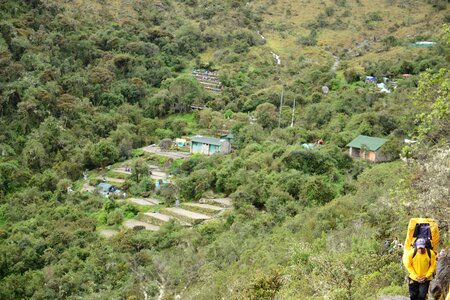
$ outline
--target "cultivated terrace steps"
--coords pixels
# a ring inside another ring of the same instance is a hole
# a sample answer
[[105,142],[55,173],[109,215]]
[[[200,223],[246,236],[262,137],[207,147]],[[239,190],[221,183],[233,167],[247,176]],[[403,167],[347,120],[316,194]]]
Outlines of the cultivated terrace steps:
[[156,199],[150,198],[128,198],[126,201],[131,203],[143,206],[152,206],[160,204],[160,201]]
[[[225,210],[231,207],[231,199],[225,198],[219,199],[205,199],[200,203],[182,203],[180,207],[171,207],[163,208],[158,212],[140,212],[136,219],[128,220],[123,223],[124,227],[129,228],[139,227],[148,230],[156,231],[161,226],[172,219],[178,221],[181,225],[189,227],[215,218]],[[130,198],[126,201],[133,199],[133,203],[147,206],[160,204],[158,200],[149,198]],[[155,200],[154,204],[148,201]]]
[[216,206],[210,204],[194,203],[185,203],[181,205],[182,208],[210,216],[219,213],[225,209],[224,207]]
[[124,221],[123,225],[124,227],[132,229],[138,227],[145,228],[143,229],[155,231],[159,230],[160,227],[156,225],[141,221],[133,219],[129,219],[129,220]]
[[163,213],[150,212],[146,212],[144,213],[140,213],[139,215],[139,219],[142,221],[150,223],[157,225],[162,225],[167,222],[174,218],[173,217],[169,215],[161,214]]
[[207,220],[211,218],[210,216],[181,208],[174,207],[170,207],[168,208],[164,208],[162,211],[163,213],[174,217],[177,219],[189,224],[193,225],[201,223],[203,221]]
[[[148,212],[140,212],[136,218],[125,220],[122,224],[124,228],[132,229],[137,228],[154,231],[158,231],[161,226],[170,221],[174,220],[187,227],[193,226],[202,222],[212,220],[221,215],[224,210],[232,207],[231,199],[227,198],[217,198],[215,199],[202,199],[197,203],[188,202],[186,203],[181,203],[179,207],[171,207],[159,208],[159,212],[146,211]],[[117,202],[127,202],[142,208],[157,210],[156,206],[161,205],[161,201],[153,198],[135,197],[130,197],[126,199],[118,199]],[[167,180],[167,174],[161,170],[158,166],[153,165],[149,165],[151,172],[151,178],[158,180]],[[126,181],[121,178],[116,178],[101,176],[97,178],[112,183],[122,184]],[[111,170],[117,174],[130,175],[132,170],[122,166]],[[118,232],[114,230],[105,229],[100,232],[101,236],[110,237]],[[213,80],[214,74],[209,74]]]
[[199,201],[201,203],[210,204],[218,206],[225,208],[231,208],[232,206],[232,200],[229,198],[216,198],[212,199],[204,198]]

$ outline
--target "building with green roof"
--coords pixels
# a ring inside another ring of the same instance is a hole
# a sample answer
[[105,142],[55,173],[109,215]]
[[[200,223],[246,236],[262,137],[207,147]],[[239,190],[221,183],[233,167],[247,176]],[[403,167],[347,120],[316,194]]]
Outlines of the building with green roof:
[[230,142],[226,139],[220,139],[211,137],[196,136],[192,137],[191,136],[191,140],[190,153],[198,153],[207,155],[211,155],[217,153],[221,153],[226,154],[231,152],[231,146]]
[[366,160],[374,162],[386,161],[386,157],[382,155],[380,150],[387,140],[383,138],[372,137],[363,135],[359,135],[359,136],[346,145],[349,149],[349,155],[352,157],[359,157]]

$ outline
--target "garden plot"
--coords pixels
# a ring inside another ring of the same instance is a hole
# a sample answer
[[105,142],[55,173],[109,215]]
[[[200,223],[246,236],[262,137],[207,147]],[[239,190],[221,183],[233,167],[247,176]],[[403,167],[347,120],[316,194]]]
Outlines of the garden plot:
[[89,182],[85,182],[82,187],[81,192],[88,192],[93,193],[96,189],[95,187],[90,185]]
[[100,231],[99,229],[99,234],[104,237],[109,238],[110,238],[119,232],[115,230],[105,229],[101,229]]

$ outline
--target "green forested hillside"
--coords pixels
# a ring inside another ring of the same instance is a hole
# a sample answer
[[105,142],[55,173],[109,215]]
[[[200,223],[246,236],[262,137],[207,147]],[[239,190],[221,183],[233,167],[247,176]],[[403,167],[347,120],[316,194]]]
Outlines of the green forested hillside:
[[[440,227],[442,248],[449,246],[450,101],[450,13],[448,0],[345,0],[303,1],[167,0],[109,1],[3,0],[0,6],[0,299],[376,299],[381,295],[407,295],[400,250],[390,244],[395,238],[404,241],[408,219],[417,216],[436,218]],[[162,203],[150,209],[161,212],[180,198],[182,204],[212,197],[231,197],[234,206],[208,221],[188,228],[173,220],[162,225],[158,231],[127,229],[121,224],[147,211],[143,207],[87,192],[86,181],[94,184],[111,175],[110,167],[132,166],[132,171],[118,176],[123,191],[134,197],[155,197]],[[167,159],[138,148],[196,134],[218,137],[225,133],[234,134],[233,153],[209,156],[193,155],[186,159]],[[376,164],[348,157],[346,145],[360,134],[388,139],[381,153],[391,161]],[[193,69],[215,72],[221,84],[219,93],[206,90],[192,74]],[[148,165],[155,165],[170,174],[172,183],[157,190]],[[365,80],[367,76],[376,76],[388,92]],[[100,234],[102,228],[116,232],[110,239]],[[432,47],[414,46],[414,42],[436,42]],[[302,144],[316,144],[319,139],[324,145],[306,149]],[[417,141],[406,145],[404,138]]]

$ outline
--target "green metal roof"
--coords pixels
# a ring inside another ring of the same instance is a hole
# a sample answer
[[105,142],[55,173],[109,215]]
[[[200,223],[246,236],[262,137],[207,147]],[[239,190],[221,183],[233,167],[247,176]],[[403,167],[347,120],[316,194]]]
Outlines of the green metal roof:
[[222,140],[217,138],[198,136],[193,136],[195,137],[191,137],[191,142],[195,142],[205,144],[207,144],[221,146],[224,140],[222,138]]
[[348,144],[347,143],[347,147],[357,148],[361,149],[363,146],[369,150],[374,151],[378,150],[387,140],[382,138],[372,137],[367,136],[363,135],[359,135],[358,137],[353,140]]
[[234,139],[234,135],[232,133],[228,133],[230,134],[221,135],[221,139]]

